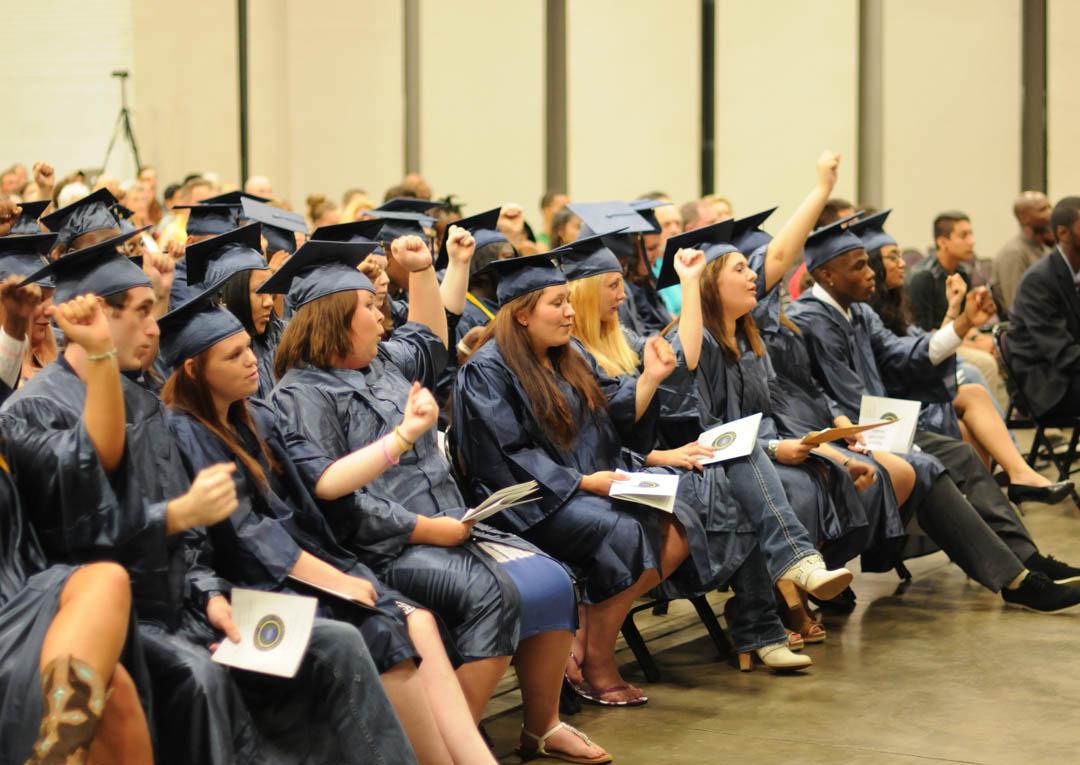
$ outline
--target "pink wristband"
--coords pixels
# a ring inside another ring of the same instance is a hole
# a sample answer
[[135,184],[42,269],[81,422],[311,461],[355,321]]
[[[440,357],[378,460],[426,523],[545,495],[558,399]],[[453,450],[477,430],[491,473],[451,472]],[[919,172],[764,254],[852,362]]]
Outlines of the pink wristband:
[[382,450],[388,466],[393,466],[398,464],[401,458],[393,458],[387,446],[387,441],[390,435],[390,434],[380,439]]

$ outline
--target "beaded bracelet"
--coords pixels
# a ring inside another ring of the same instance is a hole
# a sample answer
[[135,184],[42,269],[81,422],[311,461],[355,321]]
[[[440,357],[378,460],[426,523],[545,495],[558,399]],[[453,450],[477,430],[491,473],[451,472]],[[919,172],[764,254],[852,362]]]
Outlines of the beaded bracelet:
[[86,357],[88,361],[94,362],[106,360],[114,358],[118,355],[118,349],[114,348],[109,351],[99,354],[87,355]]

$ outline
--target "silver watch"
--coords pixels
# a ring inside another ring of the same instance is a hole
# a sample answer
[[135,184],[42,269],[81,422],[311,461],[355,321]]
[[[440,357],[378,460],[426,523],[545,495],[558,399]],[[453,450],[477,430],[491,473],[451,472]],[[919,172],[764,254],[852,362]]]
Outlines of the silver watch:
[[775,461],[777,458],[777,452],[781,441],[778,439],[772,439],[768,441],[766,451],[769,458]]

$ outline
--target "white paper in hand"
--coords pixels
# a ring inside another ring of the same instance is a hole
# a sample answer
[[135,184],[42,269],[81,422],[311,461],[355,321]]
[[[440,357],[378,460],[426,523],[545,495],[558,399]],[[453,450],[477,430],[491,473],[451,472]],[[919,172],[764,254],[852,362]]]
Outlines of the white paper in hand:
[[495,492],[475,508],[470,509],[460,518],[462,522],[474,521],[479,522],[508,508],[534,501],[538,498],[538,485],[536,481],[529,481],[507,487]]
[[609,492],[609,496],[631,501],[672,513],[678,486],[679,475],[659,473],[629,473],[627,480],[613,481]]
[[900,399],[862,395],[859,422],[867,422],[884,420],[894,423],[889,425],[863,432],[864,443],[867,449],[903,453],[910,452],[919,417],[922,402]]
[[756,444],[762,414],[758,413],[744,418],[710,428],[699,436],[698,443],[714,450],[713,457],[703,457],[697,460],[703,465],[724,461],[748,455]]
[[245,589],[233,588],[231,602],[233,620],[242,636],[238,644],[224,638],[212,657],[215,662],[242,669],[288,678],[294,677],[307,648],[313,624],[317,602],[315,598]]

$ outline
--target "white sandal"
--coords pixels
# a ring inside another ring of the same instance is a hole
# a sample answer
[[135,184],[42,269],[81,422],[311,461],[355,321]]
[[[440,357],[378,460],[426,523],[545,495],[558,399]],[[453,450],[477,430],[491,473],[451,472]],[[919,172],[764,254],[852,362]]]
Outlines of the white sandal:
[[559,760],[580,765],[597,765],[613,762],[613,757],[606,753],[594,758],[579,757],[567,753],[547,750],[545,744],[554,734],[563,729],[567,730],[580,738],[587,746],[595,746],[595,744],[586,734],[564,722],[560,722],[541,736],[531,733],[523,727],[522,734],[535,742],[535,749],[526,749],[520,745],[516,753],[523,759],[528,760],[543,757]]

